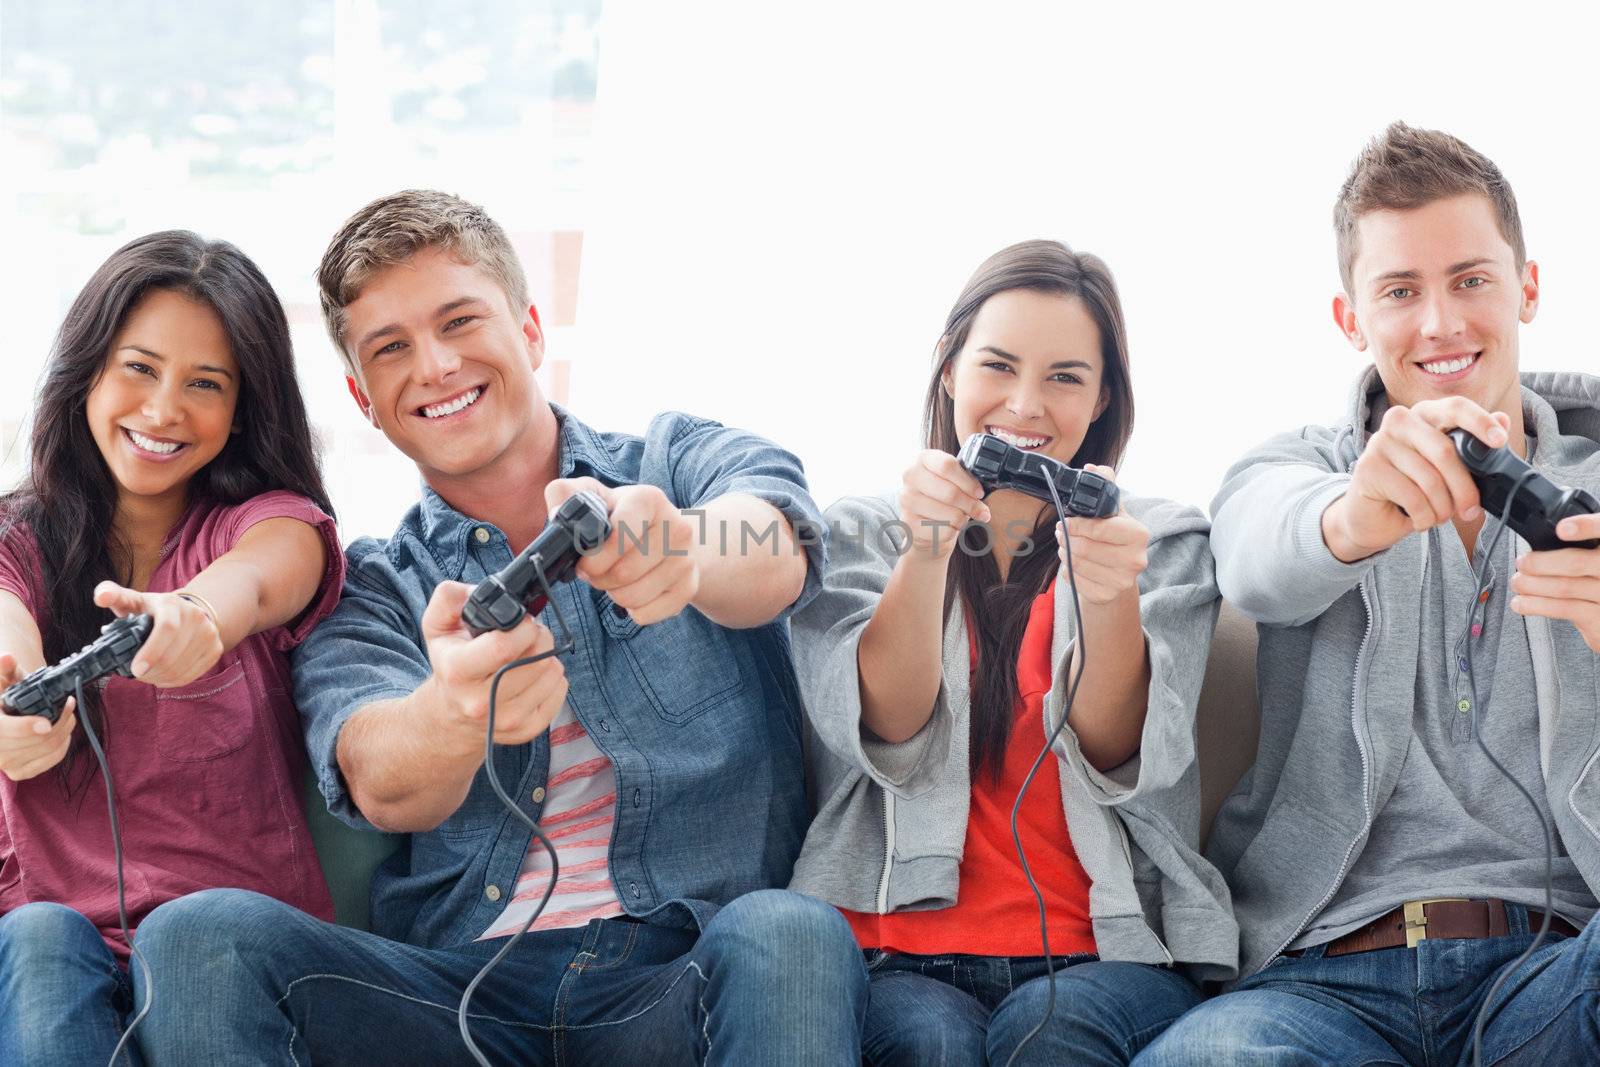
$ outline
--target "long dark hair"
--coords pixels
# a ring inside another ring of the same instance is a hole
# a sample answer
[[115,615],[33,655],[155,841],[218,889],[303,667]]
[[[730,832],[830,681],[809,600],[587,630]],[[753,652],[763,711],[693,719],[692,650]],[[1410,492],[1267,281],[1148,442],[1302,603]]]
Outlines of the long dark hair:
[[[43,563],[39,592],[48,614],[40,623],[45,659],[53,663],[92,640],[111,614],[93,604],[94,585],[107,578],[126,585],[131,579],[127,549],[116,542],[117,485],[89,430],[86,399],[106,367],[113,339],[144,296],[159,290],[179,292],[210,307],[220,319],[241,376],[233,432],[221,452],[190,480],[188,500],[232,504],[278,488],[304,495],[332,515],[297,378],[285,312],[267,279],[250,259],[230,243],[206,240],[189,231],[165,231],[138,238],[111,254],[78,294],[60,327],[34,408],[30,444],[30,468],[23,485],[0,500],[0,534],[8,534],[13,523],[25,524],[36,540]],[[61,767],[69,792],[81,738],[74,738],[72,751]],[[88,706],[78,710],[104,729],[96,695],[86,692]]]
[[[1102,384],[1107,401],[1104,411],[1093,421],[1071,463],[1080,467],[1089,463],[1117,467],[1132,431],[1134,411],[1124,319],[1114,280],[1104,262],[1092,254],[1074,252],[1060,241],[1030,240],[1007,247],[985,261],[966,284],[950,312],[937,346],[924,406],[925,447],[958,453],[953,400],[943,387],[943,374],[963,350],[978,312],[990,298],[1005,291],[1022,290],[1079,298],[1098,327],[1103,368]],[[957,550],[950,557],[945,607],[946,619],[958,595],[971,624],[978,650],[978,668],[971,687],[970,765],[973,773],[986,772],[999,779],[1019,693],[1015,667],[1032,600],[1046,589],[1057,573],[1053,508],[1047,507],[1031,536],[1033,550],[1015,556],[1004,582],[988,547],[998,534],[969,525]]]

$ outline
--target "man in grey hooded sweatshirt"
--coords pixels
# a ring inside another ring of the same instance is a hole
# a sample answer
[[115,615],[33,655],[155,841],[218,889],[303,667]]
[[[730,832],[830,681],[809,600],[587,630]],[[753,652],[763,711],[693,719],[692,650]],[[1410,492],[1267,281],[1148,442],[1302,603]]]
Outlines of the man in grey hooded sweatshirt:
[[[1600,378],[1574,373],[1518,374],[1518,330],[1538,309],[1539,269],[1526,255],[1514,194],[1495,164],[1454,137],[1396,123],[1364,149],[1334,209],[1343,291],[1333,299],[1334,320],[1353,346],[1374,359],[1357,384],[1345,422],[1278,435],[1234,465],[1213,505],[1212,543],[1222,594],[1258,622],[1262,730],[1256,763],[1226,802],[1210,835],[1209,856],[1229,881],[1241,934],[1241,978],[1232,990],[1189,1013],[1143,1054],[1139,1064],[1471,1063],[1481,1015],[1481,1063],[1600,1063],[1600,951],[1589,923],[1600,887],[1600,548],[1535,552],[1488,514],[1446,431],[1461,426],[1493,446],[1507,445],[1556,483],[1600,492]],[[1600,537],[1600,516],[1580,516],[1557,528],[1567,542]],[[1548,913],[1549,934],[1530,958],[1520,961]],[[1545,826],[1553,828],[1553,868],[1547,876]],[[1490,753],[1532,796],[1502,775]]]

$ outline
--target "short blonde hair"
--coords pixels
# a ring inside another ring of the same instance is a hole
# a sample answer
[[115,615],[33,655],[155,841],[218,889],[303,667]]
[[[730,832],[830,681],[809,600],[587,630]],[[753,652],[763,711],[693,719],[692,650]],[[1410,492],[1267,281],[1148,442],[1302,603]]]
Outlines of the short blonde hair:
[[406,262],[421,249],[444,248],[460,261],[486,269],[504,291],[513,311],[525,310],[530,304],[525,274],[505,231],[479,206],[437,190],[407,190],[373,200],[347,220],[329,244],[317,272],[321,308],[330,337],[348,364],[356,365],[345,344],[345,310],[372,276],[383,269]]

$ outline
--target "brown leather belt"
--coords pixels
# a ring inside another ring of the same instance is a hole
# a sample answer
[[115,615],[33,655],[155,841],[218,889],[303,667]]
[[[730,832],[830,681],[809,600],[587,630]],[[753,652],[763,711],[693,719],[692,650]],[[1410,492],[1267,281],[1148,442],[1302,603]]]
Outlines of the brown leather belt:
[[[1499,899],[1471,900],[1453,898],[1409,902],[1366,925],[1329,943],[1324,956],[1331,957],[1402,946],[1414,948],[1419,941],[1430,939],[1479,939],[1509,934],[1505,903]],[[1550,918],[1550,933],[1570,937],[1578,936],[1579,930],[1553,913]],[[1528,929],[1536,932],[1543,920],[1544,912],[1528,908]]]

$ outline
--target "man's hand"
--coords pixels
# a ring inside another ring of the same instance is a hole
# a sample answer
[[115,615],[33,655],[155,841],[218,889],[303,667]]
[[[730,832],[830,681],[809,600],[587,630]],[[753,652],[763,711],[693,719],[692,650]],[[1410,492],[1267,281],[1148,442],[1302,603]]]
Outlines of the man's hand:
[[153,623],[149,636],[136,654],[131,668],[134,678],[162,688],[178,687],[193,682],[215,666],[224,651],[222,637],[216,620],[195,603],[170,593],[145,593],[104,580],[95,589],[94,602],[99,606],[111,609],[119,618],[141,613],[150,615]]
[[607,505],[613,530],[595,552],[583,556],[575,572],[593,587],[606,592],[641,625],[648,625],[677,615],[694,600],[700,589],[700,569],[693,552],[694,530],[660,488],[646,484],[611,488],[591,478],[554,480],[546,486],[545,497],[548,510],[552,515],[562,502],[584,489],[596,493]]
[[[441,582],[435,590],[420,622],[433,672],[431,680],[445,714],[447,730],[476,752],[482,749],[493,675],[505,664],[553,649],[551,632],[530,615],[509,631],[490,631],[475,637],[460,618],[472,587],[458,582]],[[494,743],[509,745],[522,744],[540,735],[560,712],[567,694],[568,684],[559,658],[552,656],[537,663],[518,667],[504,674],[497,693]]]
[[970,520],[990,521],[990,507],[983,501],[984,491],[982,484],[962,466],[956,456],[937,449],[921,451],[903,474],[897,501],[900,518],[910,529],[913,551],[936,560],[947,559],[956,547],[959,535]]
[[[1066,526],[1072,553],[1073,576],[1081,601],[1095,605],[1107,604],[1131,592],[1136,601],[1138,594],[1137,580],[1148,565],[1149,528],[1123,511],[1103,519],[1069,515]],[[1104,466],[1088,465],[1086,469],[1114,482],[1116,472]],[[1061,544],[1061,525],[1058,521],[1055,526],[1059,555],[1064,568],[1067,559],[1065,546]]]
[[[1526,553],[1517,560],[1517,571],[1510,579],[1511,609],[1525,616],[1538,616],[1571,621],[1592,651],[1600,652],[1600,548],[1571,548]],[[1565,518],[1557,527],[1558,536],[1567,541],[1579,541],[1600,537],[1600,515],[1590,514]]]
[[[52,724],[43,716],[17,716],[0,713],[0,772],[13,781],[23,781],[43,773],[60,763],[68,751],[76,721],[74,699],[69,697],[56,723]],[[20,681],[23,676],[13,655],[0,653],[0,693]]]
[[1506,445],[1510,419],[1503,413],[1491,414],[1466,398],[1452,397],[1421,402],[1413,407],[1391,406],[1356,464],[1348,491],[1325,509],[1321,522],[1324,540],[1335,556],[1345,562],[1354,562],[1387,549],[1413,532],[1422,532],[1452,520],[1474,521],[1482,512],[1477,488],[1446,432],[1463,427],[1493,448]]

